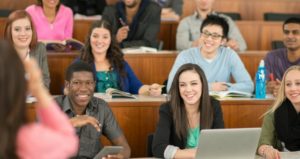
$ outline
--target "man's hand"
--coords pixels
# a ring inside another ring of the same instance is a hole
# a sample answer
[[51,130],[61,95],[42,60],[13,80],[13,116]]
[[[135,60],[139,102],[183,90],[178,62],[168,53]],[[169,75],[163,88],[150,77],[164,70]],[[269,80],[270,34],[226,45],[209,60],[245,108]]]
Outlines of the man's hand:
[[273,94],[274,98],[275,97],[279,94],[278,93],[281,83],[281,81],[277,79],[275,80],[277,81],[269,81],[267,84],[267,93],[269,93]]
[[92,125],[99,133],[101,129],[101,125],[102,126],[97,119],[91,116],[85,115],[77,115],[77,116],[70,119],[70,121],[73,127],[80,127],[84,126],[88,124]]
[[127,38],[129,30],[129,26],[124,26],[120,28],[119,28],[117,32],[116,38],[118,43],[120,43],[125,39]]
[[236,40],[231,39],[227,41],[226,46],[227,46],[236,51],[239,51],[239,45]]

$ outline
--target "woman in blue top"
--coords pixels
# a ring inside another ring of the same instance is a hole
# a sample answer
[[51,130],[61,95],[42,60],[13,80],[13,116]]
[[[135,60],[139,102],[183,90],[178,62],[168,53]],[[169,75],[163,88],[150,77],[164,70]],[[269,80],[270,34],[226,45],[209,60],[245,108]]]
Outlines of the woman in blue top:
[[201,129],[224,128],[224,124],[222,112],[219,102],[209,97],[208,90],[208,86],[205,75],[201,68],[195,64],[185,64],[180,67],[176,73],[169,92],[171,96],[170,101],[161,106],[159,112],[159,119],[152,143],[152,149],[154,157],[163,158],[195,158],[198,141]]
[[96,84],[96,92],[105,92],[109,88],[115,88],[127,92],[134,94],[148,94],[156,96],[161,94],[161,88],[159,84],[143,85],[139,79],[136,76],[133,71],[128,64],[124,59],[124,55],[120,49],[115,39],[115,36],[112,35],[111,26],[108,22],[104,20],[100,20],[92,24],[88,34],[84,50],[80,57],[80,59],[92,65],[95,71],[97,79]]

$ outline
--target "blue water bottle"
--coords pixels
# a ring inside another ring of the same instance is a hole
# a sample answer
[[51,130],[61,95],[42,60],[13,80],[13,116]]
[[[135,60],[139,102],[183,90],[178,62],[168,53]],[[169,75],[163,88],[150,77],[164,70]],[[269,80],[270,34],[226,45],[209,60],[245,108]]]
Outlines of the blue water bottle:
[[259,65],[258,70],[256,74],[256,82],[255,97],[261,99],[262,99],[266,98],[266,72],[264,62],[264,60],[261,60]]

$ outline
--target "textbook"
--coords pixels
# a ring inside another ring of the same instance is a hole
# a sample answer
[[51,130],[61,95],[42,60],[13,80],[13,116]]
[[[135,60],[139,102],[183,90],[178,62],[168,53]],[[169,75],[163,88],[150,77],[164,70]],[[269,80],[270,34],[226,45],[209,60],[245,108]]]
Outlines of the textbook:
[[48,51],[61,52],[67,52],[74,51],[78,50],[77,51],[81,50],[84,46],[85,45],[81,42],[75,39],[68,39],[70,40],[60,41],[46,41],[44,42],[46,46],[46,50]]
[[229,98],[251,98],[252,96],[252,94],[247,92],[237,91],[211,91],[210,90],[209,95],[214,97],[218,99]]
[[111,88],[109,88],[106,90],[106,94],[110,96],[112,97],[110,98],[126,98],[137,99],[137,98],[136,96],[131,94],[127,92],[122,91],[117,89]]
[[140,47],[131,47],[122,49],[122,51],[124,54],[131,53],[156,53],[159,51],[155,48],[143,46]]

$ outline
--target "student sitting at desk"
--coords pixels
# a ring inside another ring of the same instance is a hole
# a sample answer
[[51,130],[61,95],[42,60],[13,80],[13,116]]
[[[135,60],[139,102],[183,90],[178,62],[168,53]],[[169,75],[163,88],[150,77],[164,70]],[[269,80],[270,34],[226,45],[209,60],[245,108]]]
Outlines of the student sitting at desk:
[[152,149],[154,157],[165,158],[195,158],[196,152],[196,147],[197,147],[201,129],[224,128],[224,124],[222,112],[219,102],[210,97],[208,93],[208,87],[205,75],[201,68],[197,65],[193,64],[185,64],[178,69],[173,80],[170,91],[170,101],[162,105],[161,106],[159,112],[159,119],[153,140]]
[[60,5],[60,0],[37,0],[37,5],[32,5],[26,8],[26,10],[31,16],[36,28],[38,40],[46,43],[51,42],[59,42],[63,43],[63,41],[67,40],[72,38],[73,30],[73,14],[71,9],[61,4]]
[[266,56],[265,59],[265,64],[268,75],[267,89],[268,93],[272,93],[275,96],[277,96],[278,91],[280,84],[281,78],[282,78],[285,71],[291,66],[296,65],[300,65],[300,18],[288,18],[283,24],[283,40],[285,47],[286,48],[282,48],[270,51]]
[[194,14],[184,18],[180,22],[177,29],[176,38],[176,46],[177,50],[182,50],[187,49],[193,47],[198,47],[202,45],[203,43],[203,38],[202,40],[200,36],[202,33],[200,29],[199,29],[205,18],[209,15],[218,15],[222,17],[227,20],[229,26],[229,30],[228,37],[226,37],[226,42],[224,42],[224,46],[225,45],[236,51],[244,51],[248,48],[247,47],[246,43],[243,37],[235,23],[229,16],[222,14],[218,14],[217,12],[213,11],[213,4],[215,0],[189,0],[195,2],[196,10]]
[[[43,85],[41,75],[41,71],[36,62],[32,59],[23,62],[20,57],[13,47],[6,42],[1,41],[0,44],[0,112],[0,159],[66,159],[75,154],[78,147],[78,140],[73,129],[66,116],[59,108],[48,91]],[[39,121],[38,123],[27,123],[26,116],[26,97],[28,92],[37,98],[37,102],[35,106]]]
[[257,151],[259,155],[263,156],[267,159],[280,159],[279,151],[300,151],[300,66],[292,66],[287,69],[283,77],[278,93],[278,95],[274,103],[272,108],[265,114],[263,122],[261,136],[259,142],[258,150]]
[[[241,91],[245,92],[252,93],[254,86],[250,76],[245,67],[243,63],[236,52],[229,48],[222,46],[225,42],[228,35],[229,27],[227,21],[223,18],[219,16],[215,15],[208,15],[206,19],[203,22],[200,29],[201,33],[200,37],[203,42],[203,46],[191,48],[183,51],[178,55],[170,72],[168,79],[168,83],[167,88],[169,90],[174,77],[175,73],[180,66],[187,63],[193,63],[199,65],[204,71],[207,78],[208,83],[210,91],[225,91],[229,90]],[[233,77],[236,83],[231,83],[231,77]]]
[[50,77],[49,73],[47,56],[46,49],[44,44],[37,41],[37,34],[30,15],[25,11],[23,10],[19,10],[12,12],[8,17],[7,22],[5,27],[4,38],[6,39],[13,45],[22,61],[26,61],[30,59],[31,58],[36,59],[37,62],[42,71],[43,78],[43,82],[46,87],[49,88],[50,82]]
[[130,158],[130,148],[125,137],[122,132],[114,116],[112,111],[108,105],[105,101],[99,98],[93,97],[96,77],[94,73],[92,68],[87,63],[80,61],[76,61],[69,66],[66,71],[65,88],[67,89],[68,95],[64,96],[57,96],[55,99],[60,106],[63,111],[67,114],[70,119],[70,123],[76,128],[76,131],[80,141],[78,153],[73,158],[80,159],[90,159],[96,156],[97,153],[101,150],[103,146],[100,141],[100,137],[104,135],[111,141],[112,145],[119,146],[123,146],[123,151],[119,154],[109,156],[112,158]]
[[115,88],[127,92],[134,94],[149,94],[155,96],[161,95],[161,86],[158,84],[147,85],[143,85],[140,81],[136,76],[133,71],[129,65],[124,59],[124,55],[121,51],[112,33],[112,28],[110,24],[105,20],[101,20],[92,24],[92,25],[87,36],[87,40],[85,45],[85,49],[81,55],[80,59],[92,65],[96,75],[96,92],[105,92],[109,88]]
[[108,21],[111,25],[113,33],[116,37],[117,42],[121,45],[122,48],[134,47],[145,46],[156,48],[158,47],[158,43],[157,36],[159,32],[160,28],[161,19],[161,10],[160,6],[151,0],[119,0],[115,5],[111,6],[106,6],[102,14],[102,18]]

